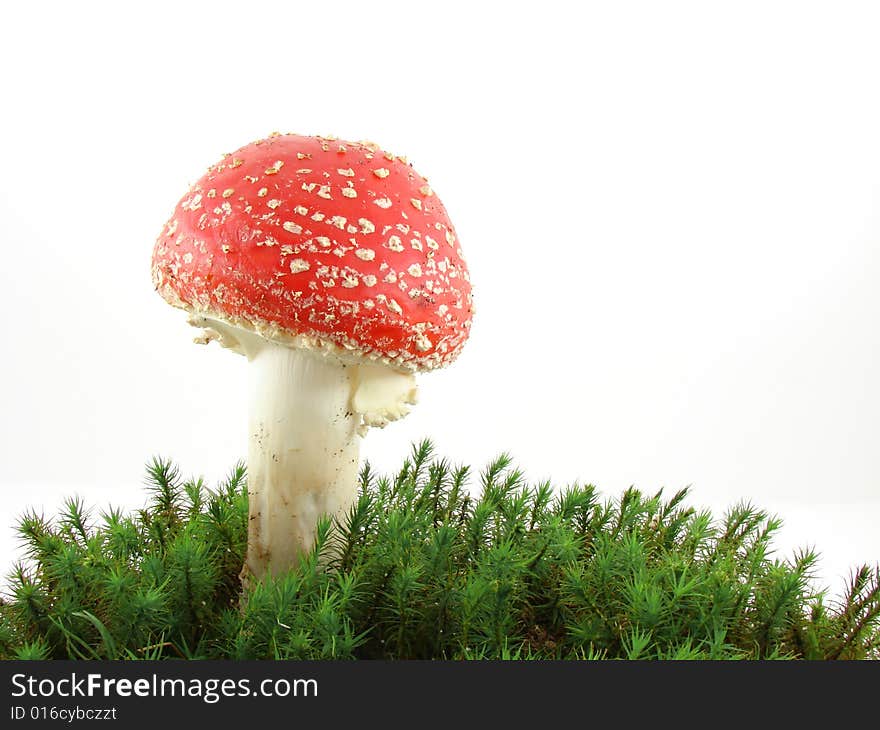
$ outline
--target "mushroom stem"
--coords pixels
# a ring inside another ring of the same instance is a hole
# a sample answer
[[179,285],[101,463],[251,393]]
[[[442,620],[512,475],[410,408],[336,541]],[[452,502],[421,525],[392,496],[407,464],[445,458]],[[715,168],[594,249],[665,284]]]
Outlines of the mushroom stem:
[[331,356],[268,342],[254,352],[249,353],[250,393],[248,472],[249,520],[247,555],[241,578],[281,574],[297,564],[299,557],[313,547],[319,517],[326,514],[342,517],[357,498],[359,459],[359,418],[349,407],[352,390],[352,373],[357,369]]

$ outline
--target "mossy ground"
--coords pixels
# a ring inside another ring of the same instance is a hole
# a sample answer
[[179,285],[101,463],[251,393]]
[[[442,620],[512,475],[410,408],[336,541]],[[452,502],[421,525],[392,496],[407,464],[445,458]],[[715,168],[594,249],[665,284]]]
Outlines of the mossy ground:
[[834,598],[813,588],[810,576],[816,554],[804,551],[786,560],[770,559],[771,540],[781,521],[745,503],[732,507],[720,520],[686,505],[687,493],[647,495],[631,488],[615,499],[602,500],[591,485],[556,490],[549,482],[529,487],[505,455],[492,462],[479,476],[479,490],[470,491],[471,471],[436,458],[428,441],[418,444],[397,474],[380,478],[364,465],[359,499],[343,524],[322,521],[315,550],[287,575],[258,583],[242,597],[239,576],[247,540],[246,475],[240,464],[216,490],[197,480],[183,481],[174,465],[159,458],[148,466],[150,497],[147,507],[129,515],[109,510],[92,519],[80,500],[69,500],[55,519],[27,513],[18,523],[26,560],[15,567],[0,609],[0,658],[163,659],[426,659],[637,659],[880,659],[880,582],[877,568],[855,568],[845,594]]

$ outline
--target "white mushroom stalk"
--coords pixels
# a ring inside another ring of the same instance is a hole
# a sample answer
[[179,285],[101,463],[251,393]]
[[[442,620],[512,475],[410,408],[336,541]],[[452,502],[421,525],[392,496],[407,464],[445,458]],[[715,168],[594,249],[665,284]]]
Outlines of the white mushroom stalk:
[[278,575],[290,570],[314,545],[318,521],[324,514],[342,520],[357,499],[360,441],[368,426],[382,426],[406,414],[416,399],[415,376],[370,363],[346,361],[326,351],[282,345],[228,324],[194,315],[189,322],[205,330],[195,341],[205,343],[215,340],[248,358],[249,382],[248,479],[249,519],[247,559],[241,575],[244,581],[267,574]]
[[359,419],[350,409],[352,368],[338,360],[310,352],[268,343],[250,361],[249,441],[248,456],[249,532],[246,572],[258,576],[270,571],[274,576],[290,569],[298,557],[313,547],[318,519],[324,515],[343,516],[356,497],[359,465]]

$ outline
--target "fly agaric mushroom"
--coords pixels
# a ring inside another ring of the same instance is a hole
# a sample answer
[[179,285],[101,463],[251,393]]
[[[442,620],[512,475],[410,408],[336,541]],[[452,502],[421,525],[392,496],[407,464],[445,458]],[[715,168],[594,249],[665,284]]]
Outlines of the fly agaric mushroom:
[[469,276],[455,232],[440,200],[408,162],[367,142],[353,143],[327,137],[276,134],[243,147],[206,171],[181,200],[154,247],[151,273],[155,288],[167,302],[189,312],[189,323],[203,330],[196,343],[215,341],[247,358],[250,381],[248,473],[249,533],[243,579],[286,572],[313,543],[320,515],[343,516],[356,499],[358,485],[359,439],[371,425],[380,427],[405,415],[416,399],[415,373],[444,367],[458,356],[469,334],[473,309]]

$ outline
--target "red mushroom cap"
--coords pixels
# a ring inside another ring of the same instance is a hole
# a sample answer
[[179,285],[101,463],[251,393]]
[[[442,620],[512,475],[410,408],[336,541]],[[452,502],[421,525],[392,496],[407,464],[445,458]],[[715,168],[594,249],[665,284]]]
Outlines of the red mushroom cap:
[[153,285],[169,303],[201,315],[252,329],[273,340],[304,336],[407,370],[427,370],[444,366],[456,358],[468,337],[473,311],[470,279],[455,231],[440,200],[407,161],[366,142],[353,143],[332,138],[284,134],[255,142],[226,157],[197,181],[179,203],[154,248],[152,264]]

